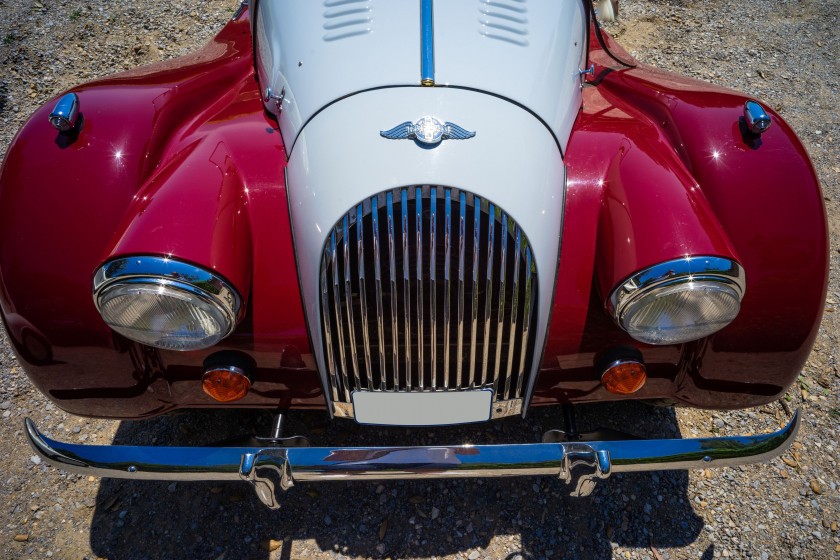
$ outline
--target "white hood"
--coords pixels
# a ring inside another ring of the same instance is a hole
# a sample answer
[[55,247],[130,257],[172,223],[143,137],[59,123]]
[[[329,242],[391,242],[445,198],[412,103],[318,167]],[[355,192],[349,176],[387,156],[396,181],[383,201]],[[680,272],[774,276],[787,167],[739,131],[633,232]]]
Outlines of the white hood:
[[[289,152],[302,129],[313,116],[335,101],[362,91],[395,86],[421,86],[421,0],[260,0],[255,25],[260,83],[283,99],[278,121]],[[579,72],[585,63],[586,16],[580,0],[439,0],[433,5],[434,85],[473,89],[499,96],[526,108],[549,128],[558,144],[564,149],[581,102]],[[277,102],[268,99],[266,109],[277,114]]]

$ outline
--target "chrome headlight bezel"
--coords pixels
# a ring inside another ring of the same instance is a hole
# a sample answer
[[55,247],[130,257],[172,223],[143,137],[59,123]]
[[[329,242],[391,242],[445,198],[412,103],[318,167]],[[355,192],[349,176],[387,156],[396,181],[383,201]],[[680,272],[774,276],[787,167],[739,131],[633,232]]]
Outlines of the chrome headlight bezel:
[[[188,298],[193,298],[218,310],[224,321],[224,327],[220,338],[211,344],[197,345],[183,350],[196,350],[210,347],[231,334],[236,327],[241,307],[241,299],[236,290],[226,281],[217,274],[200,267],[167,257],[155,256],[133,256],[112,260],[101,266],[93,276],[93,301],[101,315],[103,298],[115,289],[133,285],[157,287],[176,292]],[[162,348],[171,349],[164,346],[157,346]]]
[[[684,284],[716,284],[734,293],[740,303],[745,293],[746,281],[743,267],[733,260],[721,257],[694,256],[662,262],[647,268],[634,274],[614,289],[607,302],[607,307],[614,320],[623,330],[628,331],[625,320],[628,310],[643,298],[657,292]],[[680,343],[698,339],[694,338],[672,342],[652,342],[634,337],[642,342],[653,344]]]

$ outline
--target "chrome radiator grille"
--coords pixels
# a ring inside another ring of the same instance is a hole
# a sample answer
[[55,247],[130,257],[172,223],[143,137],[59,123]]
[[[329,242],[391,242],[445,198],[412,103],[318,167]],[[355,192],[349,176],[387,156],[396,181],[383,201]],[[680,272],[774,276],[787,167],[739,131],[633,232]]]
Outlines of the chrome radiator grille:
[[325,358],[332,400],[337,404],[350,402],[353,390],[414,392],[494,388],[496,401],[520,399],[527,388],[534,355],[533,342],[537,288],[536,268],[527,238],[518,226],[502,209],[465,191],[432,186],[388,190],[362,202],[348,212],[331,230],[323,252],[320,281],[321,312]]

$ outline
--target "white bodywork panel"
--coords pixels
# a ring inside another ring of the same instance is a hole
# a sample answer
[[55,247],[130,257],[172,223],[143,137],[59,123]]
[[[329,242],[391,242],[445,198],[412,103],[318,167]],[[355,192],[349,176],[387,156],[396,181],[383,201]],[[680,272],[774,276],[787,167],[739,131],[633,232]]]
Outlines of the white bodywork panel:
[[[278,117],[286,149],[291,150],[294,141],[304,124],[320,109],[343,96],[367,89],[389,85],[414,85],[419,83],[420,67],[420,8],[417,0],[260,0],[256,27],[260,80],[263,91],[269,86],[276,96],[285,91],[282,110]],[[277,114],[275,101],[270,100],[265,104],[269,111]]]
[[[288,152],[306,122],[327,105],[343,97],[374,88],[397,86],[421,86],[421,33],[420,0],[260,0],[256,22],[258,69],[263,94],[268,87],[274,95],[284,94],[281,112],[276,101],[266,100],[266,108],[277,115]],[[581,0],[439,0],[434,3],[435,84],[490,92],[521,104],[546,123],[564,150],[581,102],[579,73],[585,63],[586,18]]]
[[564,151],[581,103],[581,70],[585,64],[586,17],[581,0],[466,0],[444,1],[434,1],[435,84],[472,88],[497,94],[523,105],[548,124]]
[[[498,97],[461,89],[421,87],[379,89],[350,97],[323,109],[302,131],[287,167],[287,186],[302,294],[318,369],[327,388],[320,316],[319,278],[322,250],[332,227],[352,208],[366,198],[391,188],[418,185],[436,185],[460,188],[492,202],[509,214],[520,226],[531,243],[539,282],[535,339],[535,349],[543,348],[554,290],[564,206],[565,167],[551,132],[527,111]],[[381,137],[379,132],[426,115],[434,116],[476,132],[476,136],[466,140],[445,140],[433,147],[422,147],[412,140],[391,140]],[[530,378],[533,382],[540,363],[538,350]]]

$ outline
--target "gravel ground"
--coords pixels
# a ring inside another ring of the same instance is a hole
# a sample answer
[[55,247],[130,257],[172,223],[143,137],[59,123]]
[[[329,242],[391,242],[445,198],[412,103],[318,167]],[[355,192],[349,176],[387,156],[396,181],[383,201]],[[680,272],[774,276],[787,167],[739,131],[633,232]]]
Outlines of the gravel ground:
[[[91,479],[62,473],[33,458],[22,433],[22,418],[31,416],[47,434],[74,442],[130,444],[194,445],[214,439],[242,418],[199,411],[136,423],[92,420],[68,415],[49,403],[27,380],[0,331],[0,553],[9,558],[123,559],[198,558],[462,558],[475,559],[590,558],[840,558],[840,477],[837,470],[840,378],[837,370],[838,240],[840,213],[840,132],[838,71],[840,6],[836,0],[624,0],[621,21],[608,28],[641,61],[754,94],[776,108],[799,133],[813,159],[822,182],[831,225],[832,271],[825,316],[816,345],[799,381],[784,400],[758,409],[725,413],[651,408],[633,403],[579,408],[581,427],[632,425],[637,433],[651,437],[731,435],[771,431],[789,419],[789,410],[801,407],[806,412],[801,435],[792,452],[767,464],[709,471],[617,475],[587,499],[570,499],[562,482],[547,479],[299,485],[287,493],[281,511],[267,511],[244,484],[146,483]],[[49,97],[79,82],[192,51],[212,36],[239,3],[226,0],[89,2],[60,0],[0,0],[0,120],[0,153],[4,153],[21,122]],[[535,441],[545,429],[563,426],[557,410],[538,410],[526,421],[515,419],[494,423],[475,432],[447,429],[420,432],[402,429],[365,430],[343,420],[328,424],[323,414],[292,414],[289,428],[319,443],[402,444]],[[249,413],[246,419],[267,428],[267,416]]]

